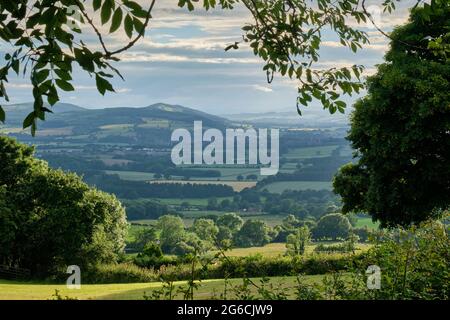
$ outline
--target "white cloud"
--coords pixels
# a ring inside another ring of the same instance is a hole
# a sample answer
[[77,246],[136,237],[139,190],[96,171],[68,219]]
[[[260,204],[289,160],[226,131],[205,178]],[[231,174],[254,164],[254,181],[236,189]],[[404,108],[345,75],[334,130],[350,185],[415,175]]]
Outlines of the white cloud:
[[209,64],[255,64],[261,61],[257,58],[232,58],[210,57],[193,57],[185,55],[180,55],[160,53],[151,53],[143,51],[136,51],[132,52],[123,53],[120,57],[121,60],[127,62],[175,62],[187,62]]
[[273,89],[269,87],[258,85],[253,85],[252,87],[256,90],[269,93],[269,92],[273,92]]

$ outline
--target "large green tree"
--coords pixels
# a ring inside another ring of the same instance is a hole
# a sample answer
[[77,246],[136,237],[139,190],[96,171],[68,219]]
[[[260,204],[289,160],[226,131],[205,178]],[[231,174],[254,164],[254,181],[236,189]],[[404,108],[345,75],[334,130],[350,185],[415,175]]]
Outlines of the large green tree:
[[[385,58],[386,62],[378,66],[377,73],[368,79],[368,95],[356,103],[351,118],[351,129],[348,136],[352,146],[356,150],[357,162],[343,167],[334,179],[334,190],[343,197],[343,212],[367,212],[384,226],[408,225],[439,216],[450,204],[450,61],[443,56],[415,48],[425,47],[429,39],[436,38],[450,28],[450,2],[442,2],[438,5],[434,2],[434,9],[428,19],[424,13],[424,9],[418,8],[412,12],[409,23],[393,31],[391,46]],[[398,39],[405,39],[415,47],[403,44]]]
[[173,251],[177,246],[181,242],[185,236],[185,227],[183,221],[180,217],[171,215],[164,215],[159,218],[156,227],[159,232],[159,237],[161,248],[165,253],[173,253]]
[[[148,0],[145,8],[135,1],[127,0],[19,0],[15,1],[0,1],[0,39],[7,43],[10,48],[4,57],[5,62],[0,71],[0,97],[8,101],[7,83],[11,73],[22,73],[30,78],[34,100],[34,108],[22,123],[24,127],[31,127],[31,133],[35,132],[38,119],[44,120],[46,113],[52,111],[44,105],[44,98],[52,106],[59,100],[58,91],[73,91],[72,74],[73,67],[79,67],[93,77],[99,92],[104,95],[108,91],[114,91],[109,79],[120,74],[114,63],[120,59],[120,54],[134,46],[144,35],[146,28],[151,26],[152,12],[157,0]],[[359,78],[363,67],[356,65],[345,67],[324,69],[318,66],[323,30],[333,31],[337,41],[354,52],[368,43],[368,35],[363,31],[366,21],[373,19],[366,9],[364,0],[218,0],[202,0],[202,5],[207,10],[217,7],[230,11],[234,6],[241,5],[249,12],[252,19],[242,27],[243,37],[225,49],[237,49],[243,44],[250,46],[254,53],[264,61],[263,69],[270,83],[276,73],[294,80],[298,85],[297,108],[300,114],[299,104],[308,105],[314,98],[332,113],[338,111],[343,112],[346,105],[340,98],[342,93],[350,95],[364,87]],[[108,32],[104,32],[105,27],[111,33],[122,32],[129,40],[120,47],[111,47],[108,42]],[[448,53],[448,35],[441,35],[432,40],[436,51]],[[180,0],[177,5],[192,11],[200,0]],[[390,12],[395,8],[395,0],[380,0],[380,5]],[[94,35],[98,43],[86,43],[86,35]],[[5,121],[5,114],[0,105],[0,121]],[[438,2],[447,2],[447,0],[432,0]]]
[[269,228],[265,222],[258,220],[254,220],[250,219],[245,221],[240,230],[235,234],[234,239],[234,243],[236,246],[243,247],[262,246],[270,242],[269,232]]
[[76,175],[52,169],[43,161],[33,158],[33,148],[19,143],[10,138],[0,136],[0,161],[3,165],[0,169],[0,264],[28,268],[35,274],[45,274],[60,271],[69,265],[78,265],[83,268],[101,262],[113,262],[124,249],[125,243],[126,222],[124,209],[115,197],[89,187]]
[[339,213],[332,213],[323,216],[319,220],[316,227],[313,230],[313,235],[315,239],[320,239],[324,238],[326,239],[331,238],[332,240],[343,239],[347,238],[352,228],[350,223],[347,217]]

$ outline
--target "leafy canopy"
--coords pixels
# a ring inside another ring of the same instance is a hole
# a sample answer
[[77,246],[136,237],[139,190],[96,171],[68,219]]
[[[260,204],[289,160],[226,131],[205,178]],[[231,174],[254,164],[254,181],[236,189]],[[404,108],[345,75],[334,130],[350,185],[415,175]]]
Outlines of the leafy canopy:
[[[134,0],[18,0],[0,2],[0,38],[11,46],[10,51],[4,55],[5,63],[0,69],[0,97],[9,102],[6,86],[12,72],[29,76],[34,100],[34,108],[24,120],[23,128],[31,127],[31,134],[35,133],[38,119],[44,120],[47,112],[52,111],[43,105],[45,99],[52,107],[59,99],[59,92],[75,90],[72,81],[73,67],[78,66],[94,78],[99,92],[103,95],[108,91],[115,91],[110,81],[114,76],[122,77],[112,63],[119,61],[121,53],[131,48],[142,37],[151,20],[155,0],[148,1],[146,9]],[[236,49],[243,44],[250,46],[256,56],[260,57],[265,63],[263,69],[267,75],[267,79],[270,83],[276,74],[287,77],[298,84],[297,110],[301,113],[299,105],[307,105],[315,98],[332,113],[338,111],[343,112],[346,105],[340,98],[341,94],[358,93],[363,87],[360,77],[363,67],[357,65],[340,68],[322,68],[318,65],[323,30],[332,30],[341,44],[355,52],[368,42],[367,34],[357,27],[367,21],[370,15],[358,0],[203,0],[203,7],[207,10],[217,7],[230,11],[235,5],[241,5],[249,11],[254,20],[242,27],[243,33],[242,40],[228,46],[225,50]],[[101,31],[100,24],[111,33],[123,32],[130,40],[122,48],[109,49],[106,34]],[[439,36],[431,42],[436,50],[445,53],[447,37]],[[192,11],[200,0],[180,0],[177,5]],[[83,32],[89,30],[97,39],[97,43],[88,46],[83,40]],[[381,3],[387,12],[395,9],[394,0],[386,0]],[[0,121],[5,122],[5,111],[0,107]]]
[[386,63],[379,66],[376,74],[368,79],[368,95],[356,103],[351,119],[351,129],[348,136],[359,160],[354,164],[349,164],[341,168],[334,181],[334,190],[343,197],[343,212],[367,212],[384,227],[400,225],[406,226],[440,216],[450,206],[450,61],[443,56],[424,51],[417,50],[396,40],[404,39],[418,47],[425,45],[430,38],[435,39],[441,36],[450,26],[450,2],[433,2],[434,10],[429,18],[424,19],[424,9],[418,8],[412,12],[409,23],[395,30],[392,34],[393,39],[390,50],[386,55]]
[[115,197],[89,187],[76,175],[52,169],[43,161],[33,158],[33,148],[18,143],[10,138],[0,136],[0,160],[2,164],[0,171],[0,264],[31,269],[33,275],[44,275],[64,272],[68,265],[77,265],[83,268],[101,262],[117,261],[125,246],[125,235],[127,226],[124,209]]

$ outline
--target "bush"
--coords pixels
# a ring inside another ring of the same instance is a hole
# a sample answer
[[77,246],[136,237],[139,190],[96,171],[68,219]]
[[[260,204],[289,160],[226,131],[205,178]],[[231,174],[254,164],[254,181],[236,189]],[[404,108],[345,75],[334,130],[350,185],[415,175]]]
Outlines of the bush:
[[369,239],[370,233],[371,235],[371,230],[366,226],[363,228],[356,228],[352,229],[352,232],[359,237],[359,241],[365,243],[363,242],[367,242]]
[[336,253],[347,253],[352,251],[351,247],[345,242],[342,243],[326,245],[321,243],[322,244],[318,244],[314,249],[314,252]]
[[159,280],[159,273],[153,269],[142,268],[131,263],[122,263],[120,264],[101,264],[88,270],[88,271],[82,273],[82,282],[87,284],[114,283],[132,283],[153,282]]
[[179,262],[177,258],[175,257],[168,256],[164,256],[158,257],[154,256],[140,255],[140,254],[133,259],[133,263],[140,267],[149,268],[147,269],[155,268],[153,269],[159,270],[162,266],[177,265]]

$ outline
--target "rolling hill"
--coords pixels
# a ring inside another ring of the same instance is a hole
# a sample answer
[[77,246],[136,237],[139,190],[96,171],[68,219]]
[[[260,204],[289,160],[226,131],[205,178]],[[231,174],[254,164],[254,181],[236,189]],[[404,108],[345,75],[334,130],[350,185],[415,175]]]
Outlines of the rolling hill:
[[[50,140],[67,141],[74,143],[122,143],[161,147],[166,146],[170,139],[171,132],[176,128],[192,128],[194,121],[202,121],[204,127],[223,129],[231,124],[229,120],[192,109],[177,105],[172,105],[160,103],[140,108],[124,108],[86,109],[74,105],[60,103],[51,108],[54,114],[47,114],[47,121],[39,121],[37,136],[33,139],[33,143],[46,142]],[[25,117],[32,109],[32,103],[5,106],[7,117],[6,124],[0,127],[0,132],[16,136],[23,141],[30,138],[29,130],[22,130],[22,122]]]

